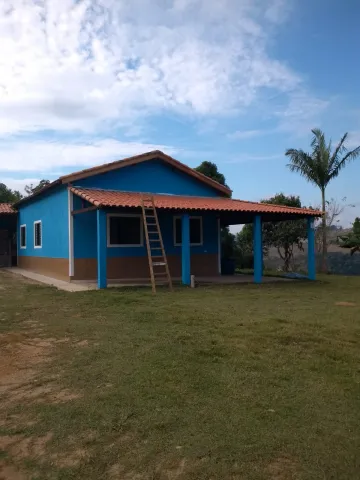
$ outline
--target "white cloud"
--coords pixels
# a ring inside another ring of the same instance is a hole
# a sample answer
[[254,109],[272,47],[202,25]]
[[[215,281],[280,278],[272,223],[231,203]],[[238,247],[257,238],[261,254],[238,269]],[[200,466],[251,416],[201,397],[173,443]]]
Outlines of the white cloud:
[[285,93],[300,84],[300,78],[283,64],[267,55],[267,28],[282,20],[284,15],[284,0],[222,0],[210,2],[206,0],[99,0],[43,0],[36,2],[25,0],[0,0],[0,134],[7,135],[22,132],[37,132],[45,129],[70,132],[97,132],[111,125],[134,127],[134,120],[167,109],[181,113],[201,115],[219,114],[251,105],[260,89],[271,88]]
[[272,113],[279,119],[277,130],[281,132],[289,132],[301,136],[309,133],[311,129],[318,127],[321,116],[328,107],[330,102],[316,97],[302,90],[299,90],[291,93],[288,103]]
[[233,139],[248,139],[263,135],[270,133],[270,130],[241,130],[228,134],[228,138]]
[[237,163],[252,162],[270,160],[277,160],[281,158],[284,158],[284,155],[282,154],[258,155],[250,154],[243,153],[241,154],[236,156],[235,158],[224,161],[223,163],[233,164]]
[[[177,152],[175,149],[169,146],[156,144],[151,144],[131,142],[122,142],[111,139],[107,139],[98,141],[69,143],[38,141],[7,142],[2,145],[1,159],[8,159],[5,161],[1,160],[0,167],[0,172],[41,172],[41,177],[43,178],[49,175],[61,175],[61,169],[67,169],[71,172],[75,168],[81,168],[88,167],[120,159],[125,157],[143,153],[153,150],[161,150],[171,155]],[[26,180],[31,183],[29,179]]]

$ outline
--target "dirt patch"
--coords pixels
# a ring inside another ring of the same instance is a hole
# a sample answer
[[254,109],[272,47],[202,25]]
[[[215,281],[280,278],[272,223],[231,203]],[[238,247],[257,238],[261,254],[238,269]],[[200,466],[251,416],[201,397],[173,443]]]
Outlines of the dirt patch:
[[79,347],[85,347],[89,346],[89,344],[88,340],[81,340],[83,341],[79,341],[75,343],[74,342],[74,346]]
[[133,472],[126,472],[126,468],[122,465],[118,463],[111,466],[108,471],[108,476],[109,480],[145,480],[145,478],[149,478],[141,474]]
[[59,391],[58,385],[54,382],[43,383],[43,381],[37,382],[38,367],[46,362],[50,361],[52,352],[57,343],[62,343],[69,339],[41,338],[38,337],[32,338],[22,333],[11,332],[0,335],[0,396],[2,407],[27,401],[56,403],[68,401],[79,398],[78,394],[64,390]]
[[7,451],[14,457],[18,459],[34,458],[45,457],[46,453],[46,447],[48,443],[54,435],[50,432],[44,436],[38,437],[26,437],[22,435],[9,435],[0,437],[0,448]]
[[26,477],[21,473],[13,467],[4,463],[0,461],[0,480],[26,480]]
[[[44,375],[40,375],[42,366],[50,361],[55,345],[70,339],[40,338],[37,331],[38,322],[27,323],[25,333],[11,332],[0,335],[0,409],[1,425],[11,431],[19,431],[36,423],[35,418],[27,418],[22,414],[6,414],[8,408],[12,409],[18,405],[34,403],[58,403],[70,401],[79,398],[79,394],[61,388],[56,378],[44,379]],[[16,465],[18,461],[29,459],[43,462],[49,458],[48,445],[54,435],[50,432],[45,435],[37,437],[25,435],[8,435],[0,436],[0,449],[6,452]],[[59,464],[69,467],[78,464],[86,455],[86,451],[75,449],[59,459]],[[0,480],[13,480],[25,478],[21,473],[4,463],[0,465]]]
[[75,400],[81,398],[81,395],[70,391],[66,389],[65,389],[55,393],[53,393],[47,397],[48,401],[51,403],[61,403],[70,401]]
[[351,307],[356,306],[356,303],[352,302],[349,302],[344,301],[340,302],[336,302],[335,305],[338,306],[344,306]]
[[50,457],[55,464],[61,468],[68,468],[75,467],[80,464],[80,462],[88,458],[88,452],[84,449],[78,448],[68,453],[54,454]]
[[182,458],[176,467],[163,470],[162,471],[163,475],[164,473],[166,477],[169,480],[174,480],[180,477],[181,477],[184,472],[186,464],[186,459]]
[[298,469],[297,462],[289,456],[282,456],[276,458],[267,466],[266,470],[269,476],[269,480],[296,480],[298,477],[297,473]]

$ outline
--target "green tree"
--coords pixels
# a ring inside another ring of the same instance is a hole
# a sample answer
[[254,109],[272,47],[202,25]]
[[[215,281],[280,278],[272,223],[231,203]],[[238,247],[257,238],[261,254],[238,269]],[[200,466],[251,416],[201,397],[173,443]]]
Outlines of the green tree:
[[223,174],[218,171],[218,168],[216,164],[208,161],[203,161],[199,166],[194,169],[198,172],[203,174],[212,179],[225,186],[227,186],[226,182],[225,177]]
[[[221,228],[221,249],[222,257],[227,258],[233,258],[236,254],[236,250],[235,235],[231,234],[228,226]],[[199,166],[194,169],[195,170],[225,186],[227,186],[226,182],[225,177],[222,173],[220,173],[216,164],[208,161],[203,161]]]
[[342,248],[345,248],[350,249],[350,254],[352,255],[356,252],[360,252],[360,218],[356,217],[352,227],[352,231],[346,236],[339,236],[339,243]]
[[286,150],[285,155],[291,159],[288,165],[291,171],[298,173],[312,183],[319,187],[321,192],[322,204],[322,270],[327,272],[327,237],[326,214],[326,189],[331,180],[337,177],[342,169],[351,161],[356,159],[360,154],[360,146],[348,151],[345,145],[348,133],[345,133],[333,151],[332,146],[332,141],[326,142],[325,135],[320,129],[312,129],[313,136],[311,144],[312,149],[311,153],[307,153],[300,149],[290,149]]
[[36,193],[46,186],[50,184],[50,181],[48,180],[42,179],[37,185],[31,184],[25,186],[25,192],[28,194],[26,195],[31,195]]
[[[270,247],[275,247],[280,257],[284,263],[284,270],[289,272],[293,256],[294,246],[303,251],[303,241],[307,236],[306,222],[303,218],[298,220],[291,220],[279,222],[265,222],[263,225],[263,254],[266,256]],[[253,255],[253,224],[248,224],[243,227],[242,231],[237,234],[236,243],[238,248],[244,257],[248,256],[249,254]],[[261,203],[273,204],[289,206],[301,208],[301,202],[299,197],[294,195],[286,196],[282,192],[269,199],[261,200]]]
[[[303,241],[307,235],[306,219],[300,219],[298,220],[291,220],[279,222],[266,222],[264,225],[264,232],[265,244],[276,248],[278,253],[284,264],[284,271],[289,271],[293,257],[294,246],[303,251]],[[264,202],[266,203],[302,208],[299,196],[295,196],[293,195],[287,196],[281,193]]]
[[22,198],[22,194],[18,191],[8,188],[5,184],[1,183],[0,184],[0,203],[14,203],[18,201]]

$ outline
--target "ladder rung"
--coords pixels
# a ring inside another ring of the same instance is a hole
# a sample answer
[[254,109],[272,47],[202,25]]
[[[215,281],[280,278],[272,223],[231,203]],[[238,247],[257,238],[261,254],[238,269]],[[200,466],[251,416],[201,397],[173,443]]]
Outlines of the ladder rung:
[[167,272],[154,272],[154,276],[163,277],[167,276]]
[[146,216],[145,214],[146,218],[155,218],[155,215],[150,215],[146,214]]
[[162,255],[158,256],[154,255],[150,257],[154,259],[156,258],[157,259],[162,259],[165,257]]
[[160,242],[160,239],[150,239],[149,237],[149,241],[152,242]]
[[162,250],[162,247],[152,247],[149,249],[154,250]]
[[166,262],[153,262],[152,265],[155,266],[166,266]]

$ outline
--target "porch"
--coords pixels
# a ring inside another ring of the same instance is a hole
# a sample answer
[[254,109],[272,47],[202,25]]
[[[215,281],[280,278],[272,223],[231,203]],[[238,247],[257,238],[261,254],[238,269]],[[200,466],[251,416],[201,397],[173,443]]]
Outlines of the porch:
[[[321,213],[311,210],[241,201],[228,198],[196,197],[154,194],[155,207],[163,217],[165,223],[174,224],[174,232],[169,228],[165,235],[176,240],[165,248],[167,256],[173,252],[178,268],[173,270],[172,279],[190,286],[192,273],[196,276],[198,281],[203,278],[206,283],[242,283],[250,281],[257,283],[272,281],[290,281],[284,278],[263,278],[262,223],[268,221],[280,221],[298,219],[307,219],[308,241],[308,278],[315,281],[315,253],[314,218]],[[91,284],[96,283],[99,289],[114,285],[148,284],[150,279],[133,271],[141,258],[143,273],[147,255],[143,242],[132,245],[109,245],[111,234],[109,230],[109,216],[129,216],[140,217],[142,192],[129,192],[71,187],[69,191],[70,198],[69,205],[70,233],[69,253],[70,277],[73,281],[84,280]],[[220,234],[222,226],[254,223],[254,276],[221,277],[221,247]],[[93,246],[96,251],[92,264],[92,270],[96,274],[96,278],[82,279],[74,275],[75,258],[74,251],[74,240],[76,243],[76,230],[74,235],[74,222],[84,214],[88,215],[92,214],[92,239],[88,236],[88,242],[95,242]],[[191,242],[191,218],[210,216],[212,225],[208,233],[208,244],[200,243],[201,249],[196,250]],[[195,254],[197,263],[203,258],[204,266],[210,253],[215,255],[215,271],[205,275],[192,271]],[[119,247],[118,254],[124,268],[124,275],[116,275],[111,267],[115,260],[112,246]],[[134,246],[143,248],[143,253],[129,259],[130,254],[123,251]],[[176,232],[174,218],[180,222],[181,231]],[[210,245],[213,250],[209,251],[206,245]],[[116,213],[126,211],[126,214]],[[74,200],[77,205],[74,209]]]

